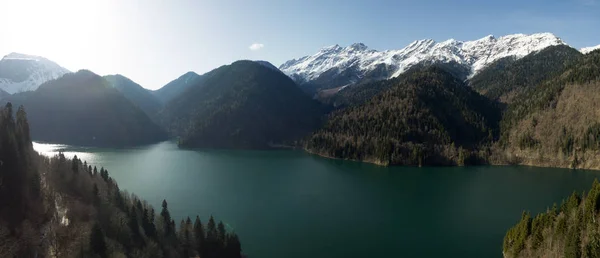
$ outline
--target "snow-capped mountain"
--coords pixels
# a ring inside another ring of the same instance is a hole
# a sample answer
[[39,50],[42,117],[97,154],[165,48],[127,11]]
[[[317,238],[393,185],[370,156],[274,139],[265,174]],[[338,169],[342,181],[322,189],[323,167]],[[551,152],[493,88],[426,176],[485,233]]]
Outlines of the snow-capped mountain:
[[586,54],[598,49],[600,49],[600,45],[598,45],[596,46],[583,48],[581,49],[580,50],[581,53]]
[[397,76],[416,64],[425,63],[449,63],[459,66],[461,70],[467,71],[464,78],[472,76],[491,63],[501,58],[511,56],[519,58],[553,45],[567,45],[561,39],[550,33],[539,33],[530,35],[520,34],[509,35],[497,38],[491,35],[474,41],[459,41],[452,39],[440,42],[429,39],[415,41],[402,49],[381,51],[371,49],[361,43],[356,43],[346,47],[336,45],[323,48],[316,54],[288,61],[281,65],[279,69],[301,84],[311,84],[319,88],[334,88],[355,83],[364,79],[385,79]]
[[12,94],[20,92],[36,90],[44,82],[58,78],[70,71],[45,58],[41,57],[16,53],[12,53],[3,57],[0,61],[0,89]]

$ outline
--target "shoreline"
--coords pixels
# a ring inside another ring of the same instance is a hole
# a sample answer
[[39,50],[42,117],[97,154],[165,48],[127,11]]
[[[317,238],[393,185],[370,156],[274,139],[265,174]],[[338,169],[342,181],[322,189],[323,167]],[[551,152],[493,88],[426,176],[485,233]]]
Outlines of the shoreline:
[[335,160],[340,160],[357,162],[370,164],[382,167],[466,167],[489,166],[495,166],[499,167],[506,166],[523,166],[539,168],[556,168],[560,169],[581,170],[585,170],[600,171],[600,167],[596,166],[584,167],[575,167],[559,165],[543,164],[538,162],[532,161],[515,163],[503,162],[492,162],[483,164],[473,165],[465,165],[461,166],[457,165],[452,166],[452,165],[445,166],[441,165],[430,165],[426,164],[422,166],[392,165],[374,161],[349,159],[332,157],[309,150],[305,148],[298,148],[309,154],[317,156],[324,158]]

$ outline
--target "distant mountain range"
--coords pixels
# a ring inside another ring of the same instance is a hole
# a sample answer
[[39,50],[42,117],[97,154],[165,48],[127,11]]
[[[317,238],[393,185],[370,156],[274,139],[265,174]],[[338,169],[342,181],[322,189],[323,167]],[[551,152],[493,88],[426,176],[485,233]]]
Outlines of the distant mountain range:
[[[335,46],[324,48],[317,54],[286,62],[278,68],[267,61],[238,61],[201,75],[189,71],[157,90],[148,90],[122,75],[98,76],[89,71],[71,73],[47,59],[12,53],[0,61],[0,82],[11,81],[0,86],[0,102],[24,103],[30,115],[33,140],[83,145],[120,146],[144,144],[166,139],[168,135],[183,147],[222,148],[269,148],[275,146],[302,147],[311,152],[325,156],[374,162],[380,164],[418,164],[529,163],[540,165],[565,166],[576,160],[575,166],[593,168],[595,163],[581,161],[579,156],[573,156],[573,149],[589,148],[595,134],[593,106],[597,94],[585,85],[598,83],[594,67],[600,65],[598,46],[576,50],[551,33],[519,34],[498,37],[488,36],[478,40],[465,42],[450,40],[438,43],[432,40],[419,40],[400,50],[375,51],[359,43],[346,47]],[[569,102],[573,94],[586,94],[579,99],[590,105],[574,110],[554,110],[563,100]],[[574,117],[587,113],[583,123],[552,118],[552,114]],[[553,164],[547,164],[523,153],[542,155]],[[550,131],[549,120],[563,131],[559,132]],[[547,143],[549,153],[534,149]],[[548,126],[540,132],[539,125]],[[581,152],[577,155],[595,156]]]
[[159,98],[150,91],[144,88],[123,75],[108,75],[103,77],[109,82],[111,86],[118,90],[128,99],[135,105],[137,106],[149,116],[155,119],[155,115],[162,109],[163,105]]
[[[418,40],[399,50],[391,50],[379,51],[372,49],[361,43],[356,43],[346,47],[336,45],[323,48],[315,54],[288,61],[278,67],[287,74],[299,84],[313,91],[342,87],[358,83],[367,80],[381,80],[396,77],[417,64],[429,64],[438,63],[453,64],[459,75],[465,79],[473,76],[492,63],[502,58],[511,57],[517,59],[550,46],[568,45],[558,37],[550,33],[529,34],[517,34],[504,36],[497,38],[491,35],[474,41],[460,41],[452,39],[441,42],[437,42],[431,39]],[[590,51],[586,47],[585,51]]]
[[58,78],[70,71],[45,58],[41,57],[16,53],[12,53],[3,57],[0,61],[0,89],[11,94],[22,92],[35,90],[42,84],[47,81]]
[[133,146],[153,143],[167,139],[167,134],[157,125],[138,107],[129,100],[105,79],[89,71],[83,70],[67,74],[58,79],[49,81],[43,84],[35,91],[17,93],[0,100],[0,102],[11,102],[16,106],[23,105],[28,115],[32,139],[38,141],[86,146],[115,147]]

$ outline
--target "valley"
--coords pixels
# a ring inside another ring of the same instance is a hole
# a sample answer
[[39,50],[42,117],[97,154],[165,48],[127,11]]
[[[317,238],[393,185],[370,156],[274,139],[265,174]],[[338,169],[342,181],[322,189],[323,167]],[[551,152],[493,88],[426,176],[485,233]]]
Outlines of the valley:
[[[203,73],[188,71],[157,89],[149,89],[121,74],[100,75],[86,69],[72,72],[43,57],[12,53],[0,60],[0,185],[1,193],[19,192],[17,200],[0,199],[0,238],[16,244],[0,251],[0,255],[33,256],[39,253],[69,257],[92,255],[115,257],[243,257],[383,257],[394,252],[400,256],[525,257],[555,253],[600,252],[600,237],[590,229],[596,225],[598,184],[593,183],[600,169],[600,48],[575,49],[552,33],[488,36],[472,41],[419,39],[398,50],[374,50],[361,43],[321,48],[317,53],[284,62],[280,67],[266,61],[237,60]],[[32,239],[50,226],[53,232],[66,232],[58,246]],[[569,194],[586,190],[593,186],[587,196],[573,195],[560,204]],[[59,217],[69,217],[72,227],[62,222]],[[525,209],[520,221],[515,217]]]

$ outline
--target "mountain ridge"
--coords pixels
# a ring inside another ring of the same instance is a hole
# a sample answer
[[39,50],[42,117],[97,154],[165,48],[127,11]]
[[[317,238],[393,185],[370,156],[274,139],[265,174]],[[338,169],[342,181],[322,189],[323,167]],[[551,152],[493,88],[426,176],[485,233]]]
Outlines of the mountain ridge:
[[[538,33],[529,35],[523,34],[512,34],[497,38],[491,35],[472,41],[460,41],[453,39],[437,42],[431,39],[424,39],[414,41],[402,49],[378,51],[370,48],[361,43],[355,43],[347,47],[337,45],[321,48],[316,54],[286,61],[278,68],[300,84],[309,84],[316,81],[322,80],[324,76],[336,79],[340,75],[348,78],[337,81],[334,85],[318,85],[317,88],[333,88],[356,83],[361,80],[370,72],[380,69],[387,70],[383,73],[378,73],[378,80],[393,78],[406,71],[411,67],[419,63],[454,62],[468,67],[470,71],[465,77],[471,77],[485,67],[498,59],[509,56],[520,58],[530,53],[541,50],[549,46],[558,45],[567,45],[563,40],[551,33]],[[343,72],[353,70],[349,75]]]
[[13,52],[4,56],[0,61],[0,89],[1,89],[11,94],[22,92],[35,90],[42,84],[46,82],[60,77],[65,74],[70,73],[71,72],[52,61],[43,57]]

